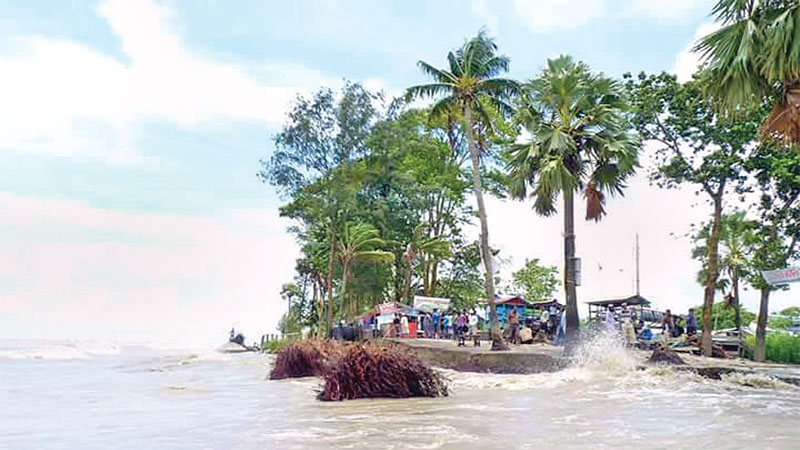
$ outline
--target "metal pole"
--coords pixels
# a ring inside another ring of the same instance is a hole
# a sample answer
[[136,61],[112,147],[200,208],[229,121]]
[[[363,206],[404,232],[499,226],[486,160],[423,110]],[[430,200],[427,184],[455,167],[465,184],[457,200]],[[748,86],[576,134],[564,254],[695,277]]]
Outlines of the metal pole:
[[640,294],[640,287],[639,264],[639,236],[637,232],[636,235],[636,268],[635,266],[636,272],[636,295],[639,296]]

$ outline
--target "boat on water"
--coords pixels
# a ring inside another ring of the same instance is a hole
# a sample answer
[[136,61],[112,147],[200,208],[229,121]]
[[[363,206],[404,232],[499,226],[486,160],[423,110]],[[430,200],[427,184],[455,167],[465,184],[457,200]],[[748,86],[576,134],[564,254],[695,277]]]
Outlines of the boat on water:
[[217,348],[217,352],[228,353],[240,353],[247,352],[258,351],[258,347],[249,347],[244,344],[245,338],[243,334],[239,333],[237,334],[234,329],[231,329],[229,341]]

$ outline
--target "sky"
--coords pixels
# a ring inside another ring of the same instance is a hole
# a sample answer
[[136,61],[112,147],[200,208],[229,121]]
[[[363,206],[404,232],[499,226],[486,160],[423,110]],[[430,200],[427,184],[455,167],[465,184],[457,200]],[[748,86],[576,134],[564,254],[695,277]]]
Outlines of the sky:
[[[593,0],[291,1],[73,1],[0,2],[0,337],[45,338],[104,338],[124,340],[224,340],[231,325],[243,330],[250,340],[272,332],[286,307],[279,295],[281,284],[290,281],[299,249],[277,212],[281,202],[273,188],[258,181],[259,160],[268,158],[292,100],[324,86],[338,88],[347,78],[392,96],[426,80],[415,65],[419,59],[442,66],[446,53],[483,27],[495,38],[501,52],[511,57],[511,76],[522,79],[535,77],[549,58],[566,52],[613,77],[629,72],[666,70],[688,80],[698,61],[689,50],[694,39],[713,29],[710,0]],[[577,222],[577,253],[583,262],[579,301],[633,294],[634,235],[641,235],[641,293],[658,307],[681,311],[702,302],[702,289],[696,284],[686,231],[706,218],[708,209],[691,189],[663,190],[650,186],[645,171],[652,151],[645,146],[642,169],[622,198],[610,199],[607,216],[601,223]],[[527,203],[491,199],[488,204],[491,242],[500,250],[503,277],[532,257],[561,268],[561,217],[538,218]],[[800,303],[796,290],[773,294],[771,310]],[[758,299],[752,290],[743,294],[744,306],[755,311]]]

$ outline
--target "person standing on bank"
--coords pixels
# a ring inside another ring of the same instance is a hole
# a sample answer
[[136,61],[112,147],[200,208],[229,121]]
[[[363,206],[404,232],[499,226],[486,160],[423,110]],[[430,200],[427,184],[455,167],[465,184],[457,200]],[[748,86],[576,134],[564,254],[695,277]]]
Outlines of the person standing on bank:
[[694,309],[690,308],[686,317],[686,332],[687,336],[691,337],[697,333],[697,325],[696,318],[694,314]]
[[509,315],[508,320],[510,331],[510,342],[515,345],[519,345],[519,317],[516,311],[516,309],[512,309],[511,313]]

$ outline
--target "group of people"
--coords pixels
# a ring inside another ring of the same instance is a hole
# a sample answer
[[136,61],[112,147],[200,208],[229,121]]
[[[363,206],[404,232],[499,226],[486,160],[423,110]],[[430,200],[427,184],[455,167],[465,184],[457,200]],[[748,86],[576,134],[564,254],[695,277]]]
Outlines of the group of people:
[[[639,342],[650,343],[654,337],[650,325],[640,318],[637,319],[636,312],[625,304],[618,308],[610,305],[606,310],[604,321],[606,331],[621,334],[626,344],[634,347]],[[663,315],[659,323],[662,330],[662,339],[667,341],[672,338],[677,338],[685,333],[690,337],[697,333],[697,325],[693,308],[690,308],[685,318],[677,315],[673,315],[668,308]]]
[[459,339],[459,345],[463,345],[463,340],[466,335],[473,335],[478,331],[479,319],[474,309],[470,312],[463,310],[459,312],[448,311],[442,312],[435,308],[431,313],[422,313],[417,319],[424,337],[431,339]]
[[560,312],[556,306],[551,306],[548,308],[544,308],[536,314],[526,314],[524,321],[524,328],[520,329],[520,316],[516,309],[512,309],[509,313],[507,319],[509,342],[516,345],[524,342],[537,341],[551,341],[556,344],[563,340],[565,334],[566,326],[565,314],[563,308]]

